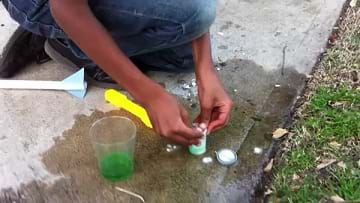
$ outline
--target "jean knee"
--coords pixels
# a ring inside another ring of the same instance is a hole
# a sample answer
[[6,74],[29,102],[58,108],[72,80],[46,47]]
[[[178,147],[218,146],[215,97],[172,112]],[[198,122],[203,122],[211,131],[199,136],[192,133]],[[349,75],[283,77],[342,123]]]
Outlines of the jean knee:
[[214,22],[216,17],[216,13],[217,1],[215,0],[207,0],[203,1],[200,1],[200,7],[199,12],[200,10],[199,19],[199,27],[203,29],[204,31],[208,31],[210,27]]
[[217,0],[194,0],[192,5],[190,11],[192,14],[190,18],[189,17],[189,22],[185,24],[185,32],[188,34],[193,35],[197,37],[209,31],[209,30],[211,26],[215,20],[216,16]]

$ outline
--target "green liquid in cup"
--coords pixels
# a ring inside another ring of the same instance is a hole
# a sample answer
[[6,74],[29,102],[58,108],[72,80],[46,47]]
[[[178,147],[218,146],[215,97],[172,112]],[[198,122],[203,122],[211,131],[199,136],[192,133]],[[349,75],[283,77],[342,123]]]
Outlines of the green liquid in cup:
[[134,169],[134,165],[132,156],[126,153],[123,153],[119,152],[117,153],[113,153],[108,155],[104,157],[103,158],[100,163],[100,170],[103,177],[110,181],[114,181],[125,180],[129,178],[133,173]]

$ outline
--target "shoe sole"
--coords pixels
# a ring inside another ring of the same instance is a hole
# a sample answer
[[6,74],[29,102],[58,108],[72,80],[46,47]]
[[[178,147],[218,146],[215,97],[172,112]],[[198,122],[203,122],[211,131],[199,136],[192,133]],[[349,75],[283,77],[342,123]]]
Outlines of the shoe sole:
[[[65,57],[63,56],[57,51],[53,48],[52,47],[48,41],[47,39],[44,45],[45,52],[51,57],[49,58],[51,58],[58,63],[63,65],[67,68],[72,71],[78,71],[77,65]],[[119,85],[115,84],[108,83],[102,82],[97,81],[85,74],[85,80],[90,83],[90,84],[101,88],[108,89],[112,89],[123,90]]]
[[[8,56],[10,54],[11,48],[12,47],[16,44],[19,38],[21,38],[24,33],[24,30],[20,27],[18,27],[14,32],[3,49],[3,51],[1,54],[0,61],[0,65],[2,66],[4,62],[4,61]],[[21,70],[17,69],[13,73],[3,72],[5,73],[0,73],[1,76],[0,77],[7,78],[9,78],[13,76],[18,72]],[[0,71],[3,71],[2,68],[0,68]]]

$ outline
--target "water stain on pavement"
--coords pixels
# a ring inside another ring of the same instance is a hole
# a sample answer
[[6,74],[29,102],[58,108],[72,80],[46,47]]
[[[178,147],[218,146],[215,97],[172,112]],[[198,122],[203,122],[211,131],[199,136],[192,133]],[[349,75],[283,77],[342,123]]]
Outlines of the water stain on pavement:
[[[169,153],[165,150],[167,142],[162,139],[151,130],[146,128],[137,120],[125,112],[121,111],[116,111],[105,113],[96,111],[90,116],[78,116],[73,128],[64,133],[64,139],[58,140],[55,146],[44,155],[44,163],[50,172],[57,174],[63,174],[68,178],[59,181],[51,187],[53,191],[52,198],[59,197],[75,198],[64,194],[70,194],[76,192],[76,197],[85,202],[89,201],[100,200],[109,202],[113,201],[132,202],[136,200],[114,190],[114,185],[141,194],[149,202],[170,202],[181,199],[184,202],[204,199],[199,195],[212,188],[212,183],[219,177],[212,175],[216,171],[227,169],[215,164],[209,166],[202,163],[201,158],[189,154],[186,148],[180,148],[179,150]],[[137,140],[135,165],[136,165],[135,173],[131,180],[126,182],[112,183],[108,183],[100,177],[88,133],[91,124],[100,118],[112,115],[124,115],[130,117],[135,120],[139,130]],[[249,114],[252,108],[237,106],[235,111],[238,117],[234,117],[231,126],[221,133],[212,135],[209,139],[209,143],[207,156],[214,156],[214,151],[219,148],[224,147],[230,147],[229,143],[239,143],[240,137],[246,134],[241,128],[244,123],[244,114]],[[246,122],[252,122],[250,119]]]
[[[304,77],[290,69],[285,69],[283,76],[279,71],[265,72],[263,68],[250,61],[240,60],[231,60],[223,63],[219,74],[235,102],[235,106],[231,121],[228,127],[218,132],[211,134],[208,139],[208,150],[206,154],[198,157],[189,154],[187,148],[179,148],[170,153],[166,151],[168,143],[150,129],[143,126],[138,120],[128,113],[120,110],[106,113],[95,111],[90,116],[78,115],[72,129],[65,131],[61,139],[56,140],[56,145],[43,155],[43,161],[47,169],[54,174],[64,175],[64,178],[49,186],[36,183],[32,183],[23,187],[22,191],[26,191],[32,199],[37,200],[32,202],[46,201],[53,202],[134,202],[141,201],[113,189],[117,186],[142,195],[147,202],[239,202],[240,198],[244,202],[250,202],[261,179],[262,169],[272,143],[271,134],[274,129],[285,122],[290,112],[300,86],[304,84]],[[126,116],[134,120],[139,130],[138,131],[135,160],[135,172],[133,177],[127,182],[110,183],[101,178],[98,169],[88,132],[92,123],[103,117],[117,115]],[[239,161],[236,165],[229,167],[220,166],[216,161],[211,164],[203,164],[202,157],[211,157],[215,160],[215,151],[222,148],[229,148],[237,152]],[[196,116],[199,111],[198,103],[187,104],[192,113],[192,117]],[[263,154],[254,154],[254,146],[263,149]],[[192,101],[198,100],[195,96]]]

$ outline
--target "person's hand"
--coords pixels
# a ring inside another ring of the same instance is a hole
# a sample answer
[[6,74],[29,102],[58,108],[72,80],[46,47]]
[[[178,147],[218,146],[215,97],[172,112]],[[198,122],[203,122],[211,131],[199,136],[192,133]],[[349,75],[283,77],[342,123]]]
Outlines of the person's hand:
[[157,95],[156,99],[153,99],[147,102],[145,106],[155,131],[161,136],[169,140],[182,145],[186,146],[199,144],[200,140],[199,140],[203,135],[202,133],[192,128],[188,113],[184,107],[179,103],[175,97],[164,91]]
[[194,120],[198,123],[203,123],[207,124],[209,133],[216,131],[224,127],[229,123],[231,110],[232,110],[233,103],[231,99],[224,89],[223,85],[215,72],[209,69],[205,69],[208,71],[202,73],[198,75],[198,91],[200,103],[201,111],[200,115]]

